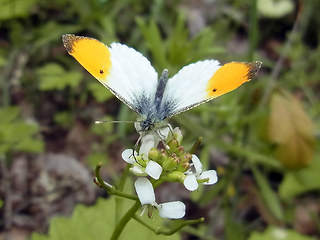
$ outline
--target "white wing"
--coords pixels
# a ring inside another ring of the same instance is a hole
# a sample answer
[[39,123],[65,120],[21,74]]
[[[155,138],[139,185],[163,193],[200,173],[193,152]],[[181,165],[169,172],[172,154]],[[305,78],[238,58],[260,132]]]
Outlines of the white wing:
[[125,45],[113,42],[109,48],[98,40],[91,38],[76,36],[72,34],[67,34],[62,37],[64,45],[69,54],[73,56],[81,65],[116,96],[133,110],[142,115],[146,115],[146,111],[150,108],[154,100],[158,79],[156,72],[148,60],[143,55],[132,48],[130,48]]
[[162,109],[169,105],[169,108],[166,112],[168,118],[179,113],[190,109],[210,100],[233,90],[237,88],[245,82],[250,80],[256,73],[261,66],[261,62],[246,63],[238,62],[233,62],[222,65],[216,60],[204,60],[206,61],[201,61],[185,66],[174,76],[168,80],[163,96],[162,103]]

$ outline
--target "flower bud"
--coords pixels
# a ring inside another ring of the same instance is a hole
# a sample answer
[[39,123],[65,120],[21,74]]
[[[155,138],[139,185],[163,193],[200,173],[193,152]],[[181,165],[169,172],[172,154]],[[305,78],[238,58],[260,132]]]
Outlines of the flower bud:
[[190,162],[192,158],[192,154],[188,153],[185,153],[184,155],[180,157],[182,163],[183,162],[189,163]]
[[172,139],[166,144],[169,146],[170,150],[171,153],[175,153],[178,149],[178,142],[177,140],[173,138],[174,139]]
[[160,154],[159,154],[157,162],[161,165],[162,164],[164,160],[167,160],[165,159],[169,156],[168,155],[164,149],[161,149]]
[[162,168],[166,171],[171,171],[173,170],[177,167],[177,163],[175,158],[173,157],[168,157],[163,161],[162,165]]
[[158,150],[155,148],[151,148],[151,150],[149,152],[149,159],[155,161],[156,163],[158,159],[160,154]]
[[178,156],[182,156],[184,153],[184,147],[183,146],[179,146],[176,152],[176,153]]
[[187,171],[190,167],[190,163],[188,162],[183,162],[178,166],[177,171],[183,172]]

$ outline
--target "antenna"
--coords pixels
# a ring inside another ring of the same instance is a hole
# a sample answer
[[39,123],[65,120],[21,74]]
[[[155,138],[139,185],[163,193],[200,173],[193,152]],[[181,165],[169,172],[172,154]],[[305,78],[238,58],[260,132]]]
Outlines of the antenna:
[[108,123],[134,123],[137,121],[128,121],[114,120],[109,121],[107,120],[97,120],[93,123],[97,124]]

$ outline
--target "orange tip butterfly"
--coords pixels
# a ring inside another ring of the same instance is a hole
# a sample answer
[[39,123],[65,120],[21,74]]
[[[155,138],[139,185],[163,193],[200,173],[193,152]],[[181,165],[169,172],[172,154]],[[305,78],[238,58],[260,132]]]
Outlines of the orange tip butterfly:
[[141,116],[140,126],[142,131],[146,131],[152,129],[164,120],[206,102],[235,89],[255,76],[261,65],[259,61],[250,63],[242,62],[232,62],[222,65],[216,60],[205,60],[190,64],[184,67],[175,75],[168,80],[168,71],[164,70],[159,79],[157,73],[150,63],[148,59],[134,49],[119,43],[113,43],[108,47],[96,39],[68,34],[64,34],[62,38],[63,43],[68,53],[72,56],[92,75],[116,96],[130,108]]

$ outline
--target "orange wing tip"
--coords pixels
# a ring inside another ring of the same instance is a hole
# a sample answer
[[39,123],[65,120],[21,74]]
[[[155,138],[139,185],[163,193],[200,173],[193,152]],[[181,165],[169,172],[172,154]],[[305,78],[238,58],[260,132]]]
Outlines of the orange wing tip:
[[261,67],[262,63],[261,61],[255,61],[257,62],[247,63],[249,69],[248,76],[248,80],[251,80],[257,73]]
[[86,37],[78,36],[71,34],[66,34],[62,36],[63,44],[69,54],[73,56],[85,69],[97,79],[101,82],[105,84],[107,80],[106,79],[110,72],[111,66],[110,52],[107,46],[95,39]]
[[220,67],[214,74],[208,82],[207,89],[207,98],[214,98],[236,89],[244,83],[252,79],[257,73],[262,63],[259,61],[250,63],[234,62],[228,63]]
[[62,35],[62,38],[63,44],[68,53],[71,54],[73,52],[73,48],[74,44],[80,37],[76,36],[73,34],[64,34],[66,35]]

